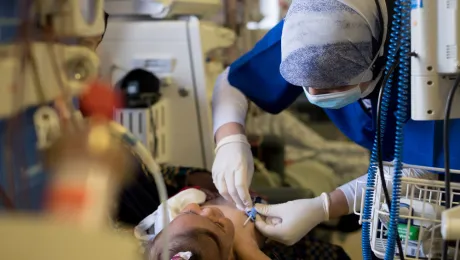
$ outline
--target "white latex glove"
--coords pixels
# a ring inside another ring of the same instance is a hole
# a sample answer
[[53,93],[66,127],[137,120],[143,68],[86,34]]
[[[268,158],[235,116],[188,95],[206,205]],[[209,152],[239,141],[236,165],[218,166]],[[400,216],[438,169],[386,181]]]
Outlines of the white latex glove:
[[329,219],[329,211],[330,201],[329,197],[325,192],[318,197],[311,199],[304,199],[291,201],[286,203],[273,205],[257,204],[255,206],[258,213],[268,218],[264,220],[259,216],[257,216],[255,224],[257,229],[266,237],[273,240],[289,246],[294,244],[320,223]]
[[218,142],[215,151],[216,154],[212,169],[212,175],[214,183],[219,192],[227,201],[232,202],[241,210],[252,207],[252,201],[249,192],[249,187],[252,180],[254,169],[253,159],[250,145],[247,140],[246,136],[241,134],[227,136]]

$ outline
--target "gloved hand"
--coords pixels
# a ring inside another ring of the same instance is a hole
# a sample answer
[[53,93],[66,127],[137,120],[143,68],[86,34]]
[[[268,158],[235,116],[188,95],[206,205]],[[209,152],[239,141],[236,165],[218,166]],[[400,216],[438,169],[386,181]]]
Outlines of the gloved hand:
[[273,205],[257,204],[255,206],[258,213],[268,218],[264,220],[259,216],[257,216],[255,224],[257,229],[265,236],[273,240],[289,246],[294,244],[297,242],[316,226],[322,222],[329,220],[329,211],[330,201],[329,197],[325,192],[318,197],[311,199],[304,199],[292,201],[286,203]]
[[235,203],[240,210],[244,210],[249,207],[252,207],[252,203],[249,191],[249,187],[251,183],[254,170],[254,164],[250,145],[247,140],[246,136],[241,134],[227,136],[218,142],[215,151],[216,154],[212,169],[212,175],[214,184],[219,192],[227,201]]

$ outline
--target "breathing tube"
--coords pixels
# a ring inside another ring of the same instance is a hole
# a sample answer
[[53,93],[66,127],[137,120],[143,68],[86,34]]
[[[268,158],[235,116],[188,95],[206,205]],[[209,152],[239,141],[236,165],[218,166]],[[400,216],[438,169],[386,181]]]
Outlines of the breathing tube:
[[169,221],[169,217],[167,213],[167,206],[165,202],[168,200],[168,197],[166,188],[159,165],[156,163],[149,150],[138,140],[125,128],[121,125],[115,122],[111,122],[110,127],[114,134],[123,140],[130,148],[141,160],[145,165],[147,169],[153,176],[157,187],[158,193],[161,203],[160,205],[163,207],[163,227],[164,225],[163,234],[165,243],[162,250],[162,260],[170,260],[169,249],[168,245],[169,241],[168,230]]
[[[385,76],[380,93],[377,121],[377,130],[373,145],[368,173],[368,178],[366,188],[363,215],[362,241],[363,259],[368,260],[372,259],[370,229],[373,203],[374,199],[375,175],[378,167],[379,168],[386,199],[390,207],[390,223],[388,227],[388,233],[385,260],[394,259],[395,255],[395,243],[398,242],[400,258],[404,260],[404,254],[397,229],[399,213],[402,167],[403,127],[408,115],[409,86],[410,50],[410,1],[404,0],[396,0],[394,6],[394,13],[391,28],[389,49],[385,69]],[[385,131],[391,95],[392,86],[394,82],[393,75],[394,70],[399,64],[399,69],[397,101],[395,142],[394,155],[393,194],[390,205],[390,199],[384,178],[381,146]],[[398,51],[400,55],[398,59]]]

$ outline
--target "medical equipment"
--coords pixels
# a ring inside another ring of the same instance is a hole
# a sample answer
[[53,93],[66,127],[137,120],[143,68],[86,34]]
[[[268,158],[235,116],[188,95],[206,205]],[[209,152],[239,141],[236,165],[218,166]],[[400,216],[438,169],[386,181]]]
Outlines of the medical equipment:
[[[71,121],[56,119],[60,115],[50,107],[39,109],[34,121],[38,129],[39,149],[51,149],[54,158],[48,163],[53,173],[50,184],[48,210],[45,214],[29,216],[7,212],[0,216],[0,233],[8,238],[0,247],[0,259],[92,259],[101,257],[105,259],[138,259],[137,245],[134,240],[105,227],[104,223],[110,221],[107,209],[112,207],[110,201],[117,188],[108,176],[114,174],[120,177],[125,176],[122,149],[108,149],[119,143],[112,138],[120,140],[131,150],[141,159],[153,176],[158,187],[160,200],[166,202],[167,196],[166,189],[159,168],[149,151],[123,127],[113,122],[106,122],[97,126],[89,124],[82,119],[71,100],[85,91],[87,87],[97,76],[99,58],[90,48],[74,46],[67,37],[91,37],[101,35],[104,30],[103,0],[69,1],[36,0],[28,5],[22,5],[24,1],[14,1],[2,2],[2,9],[16,6],[21,18],[9,22],[7,26],[14,26],[19,32],[18,43],[2,43],[0,47],[1,58],[0,63],[2,83],[0,118],[11,118],[22,112],[29,113],[31,109],[60,99],[71,116]],[[21,191],[29,189],[20,185],[29,184],[26,176],[13,176],[12,189],[19,187]],[[13,161],[25,161],[28,153],[14,156]],[[0,20],[3,41],[10,30],[3,31],[3,20]],[[15,195],[2,192],[4,202],[11,202],[7,195]],[[169,260],[168,252],[165,246],[163,259]],[[6,174],[16,175],[14,169],[7,169]],[[11,149],[5,152],[11,160]],[[80,158],[79,164],[75,166],[75,158]],[[37,41],[31,35],[40,36]],[[164,234],[167,242],[167,226]],[[15,208],[12,202],[7,205]],[[111,174],[104,174],[109,169]],[[163,219],[167,223],[168,216]],[[70,187],[79,184],[83,186]]]
[[141,69],[134,69],[127,74],[120,82],[117,87],[124,95],[125,99],[125,103],[124,108],[149,108],[159,100],[161,96],[160,92],[159,94],[161,81],[152,73],[148,71]]
[[257,213],[256,209],[253,207],[252,209],[246,212],[246,215],[248,215],[248,219],[243,223],[243,226],[246,226],[249,221],[253,221],[254,223]]
[[243,227],[247,225],[251,219],[251,216],[249,216],[245,221],[243,224]]
[[[444,110],[450,88],[454,82],[456,74],[460,73],[460,36],[459,29],[460,25],[459,4],[459,0],[440,0],[438,1],[412,1],[412,9],[410,13],[411,19],[410,23],[411,27],[411,51],[416,54],[411,60],[411,99],[420,102],[411,102],[411,112],[413,120],[442,120],[444,116]],[[460,102],[454,102],[452,109],[451,118],[460,118]],[[455,97],[456,101],[460,95],[458,92]]]
[[[97,76],[97,69],[99,65],[99,60],[96,54],[87,48],[79,46],[70,46],[62,44],[49,44],[36,42],[32,42],[28,48],[30,61],[21,72],[21,82],[18,82],[18,72],[22,65],[21,61],[18,57],[18,52],[22,49],[14,44],[4,45],[0,46],[0,71],[2,71],[2,87],[0,90],[0,118],[4,119],[12,116],[20,112],[29,107],[35,106],[55,100],[63,94],[62,85],[70,86],[66,89],[66,95],[75,96],[79,95],[86,84]],[[11,86],[15,86],[16,83],[25,86],[20,90],[26,93],[20,102],[17,101],[19,93],[13,91]],[[56,66],[63,69],[56,70]]]
[[[444,208],[445,198],[444,182],[440,181],[406,177],[402,177],[401,182],[401,186],[400,209],[405,208],[405,210],[401,210],[398,218],[397,225],[406,259],[440,259],[442,255],[442,241],[445,237],[442,233],[444,228],[445,222],[441,217],[447,212]],[[388,188],[393,186],[393,176],[385,173],[385,179],[381,179],[379,175],[377,175],[372,211],[373,218],[369,220],[371,233],[370,236],[370,246],[375,255],[380,258],[384,258],[388,241],[389,225],[390,214],[388,208],[387,201],[383,193],[381,182],[385,181]],[[452,241],[449,246],[448,259],[460,259],[459,247],[460,243],[457,237],[453,236],[447,239]],[[360,198],[356,198],[354,202],[355,214],[359,214],[361,223],[365,221],[362,214],[364,206],[364,195]],[[411,165],[403,165],[403,168],[412,171],[419,169],[428,171],[442,173],[444,169],[437,168],[423,167]],[[457,183],[452,183],[452,194],[454,198],[460,196],[460,185]],[[365,182],[358,182],[355,189],[368,189]],[[384,163],[385,172],[392,173],[391,167],[394,166],[390,163]],[[458,200],[453,202],[454,206],[458,206]],[[460,171],[457,170],[452,172],[459,175]],[[455,232],[451,225],[448,229]]]
[[133,169],[130,154],[125,152],[122,141],[111,135],[109,125],[91,119],[86,126],[81,125],[82,131],[77,131],[65,128],[61,132],[61,136],[45,152],[45,166],[51,175],[45,195],[45,211],[62,221],[64,221],[87,228],[99,229],[107,224],[107,213],[112,211],[112,201],[119,190],[129,177]]
[[[251,209],[246,211],[246,216],[247,214],[248,218],[243,224],[243,226],[246,226],[249,222],[250,221],[255,222],[257,214],[258,214],[256,209],[257,208],[253,207]],[[252,204],[261,203],[263,202],[262,198],[258,197],[255,197]]]
[[221,0],[151,0],[147,1],[143,0],[106,0],[105,10],[112,15],[147,15],[153,18],[162,19],[183,16],[194,15],[200,17],[206,17],[217,14],[222,8],[222,4]]
[[[82,229],[80,225],[76,226],[74,222],[70,223],[66,222],[59,224],[47,217],[12,216],[4,216],[0,217],[0,232],[9,236],[9,243],[3,243],[0,247],[0,255],[8,258],[21,260],[29,259],[33,256],[36,259],[48,259],[64,255],[67,253],[72,254],[65,257],[71,259],[81,259],[82,256],[86,259],[91,259],[95,256],[93,247],[96,245],[102,248],[110,248],[107,252],[103,250],[97,250],[99,258],[101,254],[114,259],[129,257],[126,259],[138,259],[139,255],[136,253],[138,248],[136,243],[127,237],[122,236],[104,228],[95,230],[87,226],[91,227],[91,223],[95,223],[97,227],[104,222],[102,218],[94,219],[95,214],[82,214],[82,218],[86,216],[89,219],[79,219],[82,225],[87,228]],[[162,179],[159,167],[153,159],[151,153],[122,126],[113,122],[109,124],[110,132],[125,143],[141,160],[145,165],[148,171],[152,173],[158,188],[160,200],[167,201],[167,195],[165,185]],[[23,247],[23,236],[27,236],[29,239],[36,235],[39,237],[39,242],[34,243],[33,248],[37,247],[36,251],[25,250],[21,250],[17,247]],[[167,231],[168,215],[163,216],[165,236],[167,242]],[[78,205],[61,204],[60,209],[69,211],[69,206],[79,209]],[[66,179],[65,175],[58,179],[74,186],[77,182]],[[68,249],[68,243],[81,245],[73,250]],[[92,139],[99,143],[105,139],[95,135]],[[101,178],[90,178],[95,182],[101,184]],[[56,250],[56,245],[63,243],[62,247],[64,250]],[[61,237],[66,237],[71,234],[72,240],[64,239]],[[67,161],[75,167],[74,161]],[[67,175],[71,180],[76,176]],[[66,188],[59,184],[56,188]],[[91,236],[91,239],[87,240],[86,236]],[[75,153],[70,148],[69,153]],[[99,216],[102,217],[103,212],[100,212]],[[73,171],[71,167],[66,169]],[[103,188],[100,184],[96,186]],[[71,142],[79,141],[74,139]],[[111,189],[114,187],[105,186]],[[108,216],[105,222],[109,221]],[[115,249],[111,248],[113,246],[117,247]],[[169,259],[166,254],[165,259]],[[91,247],[91,250],[85,248]],[[82,239],[86,241],[78,241]],[[94,253],[87,253],[91,251]],[[61,174],[62,168],[59,173]]]
[[[371,250],[378,255],[392,260],[395,256],[395,242],[398,242],[398,253],[408,256],[400,241],[408,241],[407,237],[401,237],[397,229],[400,207],[401,185],[405,183],[405,178],[401,178],[401,172],[404,166],[402,162],[403,132],[403,126],[408,117],[408,101],[409,76],[411,85],[411,116],[413,120],[435,120],[444,119],[446,127],[450,118],[460,118],[460,105],[451,101],[459,95],[454,95],[457,87],[460,69],[458,65],[459,36],[458,32],[459,18],[458,0],[420,1],[397,0],[394,4],[394,14],[392,18],[388,59],[385,69],[385,85],[380,92],[377,122],[377,131],[372,152],[362,212],[363,229],[362,238],[364,259],[371,259]],[[393,195],[391,199],[388,229],[388,234],[383,243],[379,243],[380,248],[387,247],[384,254],[371,242],[376,240],[376,227],[372,223],[379,220],[375,213],[376,207],[373,203],[378,197],[378,191],[384,191],[386,201],[390,204],[390,198],[386,186],[386,178],[383,174],[382,155],[381,144],[385,128],[393,72],[399,64],[398,97],[396,136],[394,158]],[[448,143],[448,135],[444,134],[446,195],[449,199],[443,202],[448,210],[452,198],[451,194]],[[444,237],[450,228],[456,228],[455,226],[445,227],[447,223],[452,223],[447,217],[454,217],[459,210],[454,208],[443,214],[443,220]],[[442,255],[443,259],[448,259],[449,245],[445,240]],[[375,1],[378,8],[385,7],[384,1]],[[375,174],[378,168],[381,176]],[[413,259],[419,259],[418,252]],[[455,85],[449,92],[450,84]],[[442,113],[447,104],[446,113]],[[450,237],[456,240],[460,237]]]
[[[212,91],[217,74],[221,72],[224,66],[218,71],[209,68],[217,65],[218,61],[207,61],[207,55],[214,50],[230,46],[235,41],[235,34],[231,31],[209,22],[200,21],[194,17],[185,18],[180,20],[167,20],[157,21],[150,19],[138,19],[134,20],[128,17],[116,17],[110,21],[103,41],[98,49],[101,59],[101,73],[115,84],[134,68],[141,68],[153,73],[162,81],[160,89],[161,97],[150,109],[128,109],[118,110],[116,114],[116,120],[126,127],[152,151],[155,147],[153,134],[153,130],[158,141],[155,160],[160,163],[164,163],[211,169],[213,160],[214,141],[212,137],[211,112],[209,95]],[[149,119],[153,112],[153,122]],[[151,128],[154,123],[155,129]]]
[[[52,167],[58,171],[54,187],[53,194],[68,195],[60,198],[61,202],[57,202],[53,199],[52,212],[61,211],[76,214],[69,216],[80,218],[76,221],[55,222],[53,218],[36,216],[32,217],[25,216],[5,215],[0,218],[0,229],[2,233],[9,236],[8,243],[3,243],[0,247],[1,256],[10,259],[48,259],[62,256],[68,254],[65,258],[74,259],[91,259],[95,256],[94,252],[98,252],[97,257],[103,255],[114,259],[128,257],[127,259],[137,259],[137,245],[133,240],[115,233],[101,224],[111,220],[102,212],[96,213],[85,209],[84,205],[97,207],[97,200],[106,205],[112,192],[104,193],[102,188],[115,189],[114,185],[106,186],[103,178],[88,178],[86,185],[93,183],[93,192],[88,193],[84,187],[75,187],[79,182],[75,180],[85,175],[61,175],[67,171],[73,172],[77,166],[74,160],[69,160],[69,154],[75,160],[75,156],[82,158],[89,155],[85,153],[79,153],[73,149],[59,149],[59,156],[65,156],[58,162],[53,161],[50,163],[65,166],[58,168]],[[115,123],[109,125],[111,133],[128,145],[147,167],[157,181],[161,200],[167,200],[166,191],[158,166],[153,160],[151,155],[140,142],[135,140],[123,127]],[[90,141],[95,142],[99,145],[113,145],[108,139],[102,138],[100,134],[96,136],[90,134],[88,137]],[[29,239],[37,236],[32,245],[24,244],[24,236]],[[23,250],[23,245],[31,247],[36,250]],[[72,138],[67,140],[75,144],[79,139]],[[70,200],[75,204],[62,203],[62,200]],[[96,196],[96,201],[94,192],[106,194],[104,196]],[[88,166],[86,161],[81,162],[80,167]],[[68,243],[79,246],[70,248]],[[90,167],[84,171],[90,173],[86,170],[95,169]],[[64,250],[55,250],[60,247]],[[90,200],[80,201],[85,198]],[[106,197],[106,202],[101,201]],[[59,218],[62,214],[56,214]],[[97,171],[100,176],[101,171]],[[73,237],[68,240],[68,236]],[[106,252],[104,248],[109,248]],[[80,210],[82,214],[78,214]]]

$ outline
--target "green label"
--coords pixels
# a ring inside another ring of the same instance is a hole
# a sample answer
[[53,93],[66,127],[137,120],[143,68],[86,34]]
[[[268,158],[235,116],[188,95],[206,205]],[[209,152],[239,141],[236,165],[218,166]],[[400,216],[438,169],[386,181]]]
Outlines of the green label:
[[[406,240],[407,237],[408,239],[409,240],[418,241],[419,233],[419,227],[410,225],[409,230],[408,230],[408,226],[405,224],[398,224],[398,232],[401,239],[402,240]],[[406,232],[409,231],[409,234]]]

